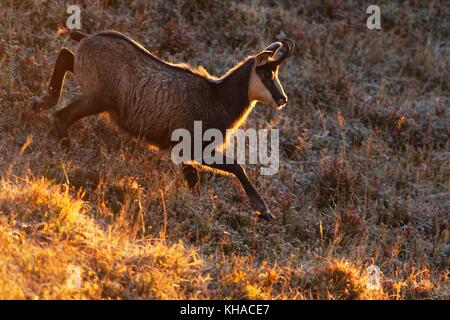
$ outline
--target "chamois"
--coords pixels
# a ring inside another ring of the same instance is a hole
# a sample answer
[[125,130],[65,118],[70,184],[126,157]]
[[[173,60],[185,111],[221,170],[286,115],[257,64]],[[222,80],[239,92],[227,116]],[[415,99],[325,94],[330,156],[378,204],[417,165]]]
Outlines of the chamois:
[[[184,64],[174,64],[161,60],[132,39],[116,31],[105,31],[91,34],[63,29],[60,33],[68,33],[72,39],[79,42],[75,53],[64,46],[60,51],[56,60],[47,93],[34,104],[34,110],[47,109],[56,105],[60,96],[66,72],[73,72],[81,89],[81,95],[67,106],[54,114],[54,122],[57,135],[63,147],[67,149],[70,145],[68,130],[73,123],[81,118],[107,111],[115,124],[124,131],[162,149],[169,149],[176,144],[171,139],[171,133],[178,128],[188,129],[192,134],[194,121],[202,121],[203,130],[210,128],[217,128],[225,135],[226,130],[238,127],[246,118],[257,101],[280,110],[288,101],[278,78],[279,66],[293,53],[294,43],[288,39],[275,42],[256,54],[248,57],[219,78],[211,76],[203,69],[196,69]],[[220,153],[224,160],[222,164],[186,163],[182,164],[182,172],[190,187],[196,189],[198,185],[198,167],[204,166],[233,174],[239,179],[253,207],[261,218],[270,221],[273,217],[267,205],[248,178],[242,165]]]

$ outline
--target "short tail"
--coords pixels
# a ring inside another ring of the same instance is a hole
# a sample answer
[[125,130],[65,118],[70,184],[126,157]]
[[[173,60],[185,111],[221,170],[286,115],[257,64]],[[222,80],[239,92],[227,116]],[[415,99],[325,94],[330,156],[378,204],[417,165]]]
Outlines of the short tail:
[[68,33],[71,39],[72,39],[78,42],[82,40],[84,38],[88,36],[88,34],[77,30],[70,30],[64,27],[59,27],[57,33],[58,38],[60,36]]

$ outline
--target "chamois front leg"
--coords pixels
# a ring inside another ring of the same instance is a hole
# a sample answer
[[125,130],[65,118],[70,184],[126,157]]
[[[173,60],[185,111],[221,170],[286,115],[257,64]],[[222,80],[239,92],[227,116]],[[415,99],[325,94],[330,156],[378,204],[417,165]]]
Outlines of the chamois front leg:
[[199,187],[199,174],[197,169],[193,166],[189,164],[182,164],[182,171],[183,175],[189,186],[189,188],[195,192],[197,192]]
[[59,52],[53,71],[46,95],[35,101],[32,107],[34,110],[38,111],[42,109],[48,109],[56,105],[59,99],[64,81],[65,76],[67,72],[74,72],[74,54],[70,50],[66,48],[62,48]]
[[246,193],[249,199],[252,206],[258,213],[258,217],[263,219],[269,221],[274,219],[266,203],[262,198],[248,177],[243,166],[239,164],[234,161],[227,161],[225,155],[223,164],[203,164],[203,165],[219,170],[234,174],[238,178]]

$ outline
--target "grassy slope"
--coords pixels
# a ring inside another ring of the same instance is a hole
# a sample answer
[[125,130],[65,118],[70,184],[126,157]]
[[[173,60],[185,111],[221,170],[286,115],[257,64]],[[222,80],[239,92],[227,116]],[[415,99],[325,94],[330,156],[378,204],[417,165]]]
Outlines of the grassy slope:
[[[61,45],[74,46],[68,39],[56,39],[55,31],[66,19],[64,2],[1,1],[0,42],[0,298],[323,298],[346,299],[383,298],[449,298],[449,120],[449,6],[443,1],[408,1],[402,5],[389,0],[382,4],[382,32],[365,29],[366,5],[358,1],[272,1],[221,2],[212,0],[163,2],[131,1],[100,1],[83,6],[82,19],[84,29],[91,32],[112,28],[132,35],[157,54],[172,61],[186,61],[220,74],[248,54],[279,37],[288,36],[297,42],[297,52],[280,75],[291,102],[278,113],[260,105],[251,116],[246,127],[272,127],[281,129],[281,171],[273,177],[259,176],[257,167],[249,167],[250,175],[278,218],[273,224],[256,223],[236,179],[205,174],[199,199],[191,194],[167,154],[148,150],[110,128],[97,117],[82,120],[71,129],[74,145],[70,153],[62,154],[51,133],[52,113],[33,114],[29,109],[31,100],[44,92],[56,54]],[[383,289],[368,290],[365,268],[374,261],[383,271]],[[77,91],[70,76],[58,108],[64,106]],[[73,289],[67,286],[72,268],[81,271],[81,288]]]

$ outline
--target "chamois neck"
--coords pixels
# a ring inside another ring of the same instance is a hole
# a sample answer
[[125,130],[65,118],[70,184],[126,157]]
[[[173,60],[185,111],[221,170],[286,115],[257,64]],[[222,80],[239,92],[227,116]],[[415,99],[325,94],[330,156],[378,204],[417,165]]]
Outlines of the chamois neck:
[[248,90],[249,84],[253,63],[252,59],[249,59],[233,69],[223,76],[217,83],[217,93],[222,104],[229,118],[230,125],[234,125],[248,115],[249,109],[253,104],[249,101]]

